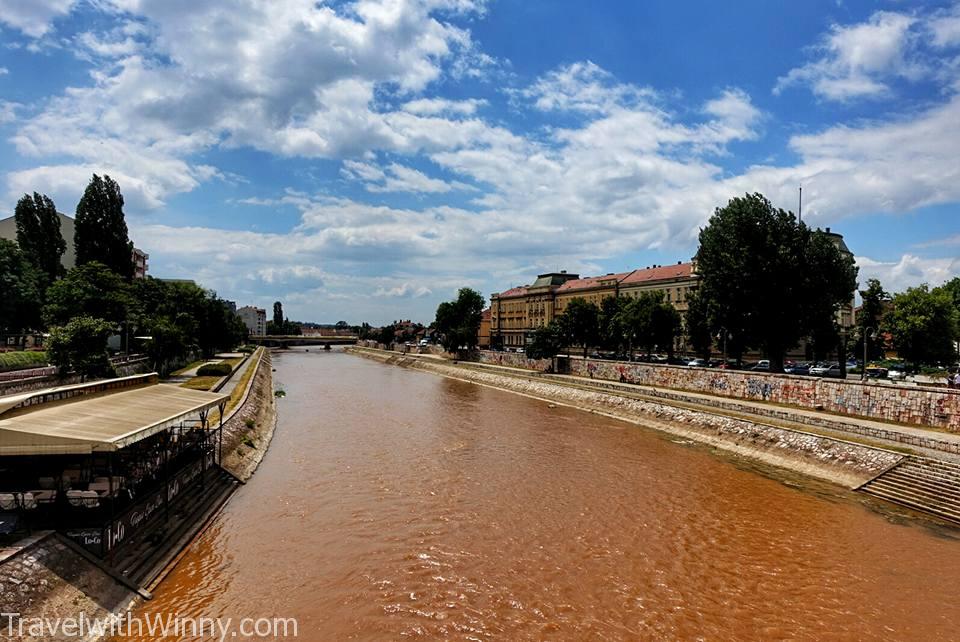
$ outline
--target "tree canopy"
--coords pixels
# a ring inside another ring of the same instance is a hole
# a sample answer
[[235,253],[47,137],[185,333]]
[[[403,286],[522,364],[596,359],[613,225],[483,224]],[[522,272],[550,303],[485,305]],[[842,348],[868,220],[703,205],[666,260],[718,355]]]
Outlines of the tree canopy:
[[454,301],[444,302],[438,306],[435,318],[435,327],[440,336],[441,343],[447,351],[453,353],[473,350],[477,347],[479,330],[484,303],[484,298],[480,293],[470,288],[461,288],[458,292],[458,296]]
[[131,302],[129,285],[106,265],[97,261],[92,261],[72,269],[61,279],[55,282],[48,288],[44,310],[44,318],[47,324],[52,326],[65,324],[75,317],[86,316],[103,319],[117,326],[126,320]]
[[77,266],[94,261],[102,263],[122,278],[129,280],[133,275],[132,250],[133,246],[128,237],[128,231],[123,210],[124,200],[117,183],[107,175],[101,177],[94,174],[76,207],[75,232],[74,240]]
[[858,330],[858,338],[855,348],[858,354],[863,354],[863,340],[867,341],[867,359],[877,359],[883,356],[883,346],[881,341],[870,338],[880,330],[883,322],[883,318],[891,300],[890,295],[886,292],[878,279],[872,278],[867,281],[866,288],[859,291],[862,302],[860,309],[857,315],[856,323]]
[[49,362],[58,366],[62,374],[72,370],[81,375],[82,378],[104,376],[108,375],[111,370],[106,348],[108,337],[114,332],[114,325],[102,319],[84,315],[70,319],[68,323],[51,329],[47,350]]
[[0,332],[17,332],[38,328],[40,324],[41,276],[15,242],[0,238]]
[[66,249],[66,243],[62,235],[60,219],[53,201],[45,195],[34,192],[32,196],[25,194],[18,202],[15,209],[15,221],[17,232],[17,243],[26,258],[40,273],[44,288],[63,275],[62,257]]
[[600,310],[597,305],[589,302],[582,298],[578,297],[572,299],[564,309],[560,323],[564,329],[564,334],[573,345],[577,345],[582,348],[584,357],[586,357],[589,349],[597,344],[600,337]]
[[700,244],[696,258],[700,282],[700,294],[707,308],[712,328],[729,332],[734,347],[749,346],[761,348],[770,360],[771,371],[782,372],[785,352],[799,343],[801,338],[813,335],[826,336],[836,330],[836,315],[840,306],[851,301],[855,287],[857,271],[851,256],[841,251],[825,232],[811,230],[791,213],[774,206],[761,194],[748,194],[730,200],[725,207],[717,209],[699,236]]
[[925,284],[895,295],[892,299],[891,308],[884,317],[884,327],[892,336],[893,342],[900,356],[915,365],[923,363],[949,363],[956,358],[954,342],[960,332],[960,316],[954,302],[951,290],[944,287],[931,289]]

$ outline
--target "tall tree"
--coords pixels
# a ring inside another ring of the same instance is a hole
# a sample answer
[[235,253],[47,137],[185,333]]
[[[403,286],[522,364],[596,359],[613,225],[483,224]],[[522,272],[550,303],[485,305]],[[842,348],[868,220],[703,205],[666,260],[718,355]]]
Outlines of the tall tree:
[[41,276],[15,242],[0,238],[0,333],[15,332],[40,328],[40,306]]
[[128,231],[123,210],[124,200],[117,183],[107,175],[101,177],[94,174],[77,206],[74,239],[77,266],[94,261],[102,263],[115,273],[128,280],[133,277],[132,250],[133,246],[128,237]]
[[950,291],[944,288],[931,289],[925,284],[894,295],[890,309],[884,317],[884,328],[891,333],[895,347],[900,355],[914,365],[951,361],[955,356],[953,341],[958,335],[960,319]]
[[705,360],[709,360],[713,343],[713,332],[710,326],[709,313],[704,300],[700,295],[699,290],[694,290],[687,295],[687,309],[685,317],[686,332],[694,353]]
[[123,279],[104,264],[94,261],[73,268],[61,279],[52,284],[47,291],[47,300],[43,311],[45,321],[50,325],[64,325],[73,318],[82,315],[99,318],[114,323],[116,328],[128,320],[128,310],[131,306],[130,287]]
[[273,323],[278,327],[282,327],[284,323],[284,319],[282,303],[279,301],[275,301],[273,305]]
[[870,336],[874,335],[881,327],[884,315],[890,303],[890,296],[884,289],[878,279],[868,279],[865,289],[858,291],[863,301],[856,319],[856,323],[858,330],[858,340],[855,348],[858,355],[863,355],[863,342],[865,336],[867,343],[867,360],[881,358],[883,354],[882,340],[871,340]]
[[569,344],[565,334],[563,325],[555,319],[546,325],[538,328],[533,333],[533,337],[527,349],[527,355],[533,359],[551,359],[557,355],[561,350]]
[[478,342],[478,336],[484,301],[483,296],[478,292],[470,288],[461,288],[455,301],[441,303],[438,307],[435,319],[436,330],[440,334],[442,346],[450,353],[470,351],[476,347]]
[[600,309],[594,304],[589,302],[582,298],[577,297],[570,301],[563,312],[561,323],[567,337],[572,344],[582,346],[584,359],[587,356],[589,349],[597,344],[600,337]]
[[45,195],[34,192],[32,196],[25,194],[18,202],[15,209],[15,218],[17,233],[17,243],[25,256],[41,275],[45,287],[64,274],[64,269],[61,262],[62,256],[66,250],[66,243],[62,236],[60,219],[53,201]]
[[782,372],[785,353],[804,337],[834,323],[839,306],[849,302],[856,284],[856,268],[851,257],[841,252],[824,232],[811,230],[789,212],[776,208],[760,194],[748,194],[730,200],[727,206],[716,210],[705,229],[701,230],[697,259],[701,295],[706,299],[712,326],[726,332],[740,343],[762,349],[769,359],[771,371]]

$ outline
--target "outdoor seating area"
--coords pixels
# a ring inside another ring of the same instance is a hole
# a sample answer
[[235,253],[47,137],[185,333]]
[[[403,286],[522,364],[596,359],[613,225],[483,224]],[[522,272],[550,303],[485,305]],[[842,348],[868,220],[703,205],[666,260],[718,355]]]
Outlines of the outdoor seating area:
[[40,529],[53,529],[68,533],[81,532],[84,540],[97,542],[91,551],[103,555],[145,520],[134,520],[117,535],[105,536],[133,512],[155,511],[158,505],[166,507],[183,487],[204,481],[206,470],[218,464],[222,434],[220,426],[209,426],[207,418],[211,408],[223,409],[227,396],[156,383],[155,374],[46,390],[15,397],[0,397],[0,535],[10,537]]

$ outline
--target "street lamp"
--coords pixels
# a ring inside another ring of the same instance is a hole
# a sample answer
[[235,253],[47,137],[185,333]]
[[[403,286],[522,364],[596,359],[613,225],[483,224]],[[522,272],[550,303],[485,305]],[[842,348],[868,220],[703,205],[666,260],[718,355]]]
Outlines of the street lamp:
[[861,381],[866,381],[867,375],[866,371],[868,350],[868,340],[875,340],[877,337],[877,332],[876,328],[870,327],[865,327],[863,330],[863,359],[861,377]]
[[723,345],[723,361],[722,368],[726,369],[728,367],[727,354],[727,340],[732,337],[729,332],[725,327],[721,327],[719,332],[716,337],[719,341],[722,336]]

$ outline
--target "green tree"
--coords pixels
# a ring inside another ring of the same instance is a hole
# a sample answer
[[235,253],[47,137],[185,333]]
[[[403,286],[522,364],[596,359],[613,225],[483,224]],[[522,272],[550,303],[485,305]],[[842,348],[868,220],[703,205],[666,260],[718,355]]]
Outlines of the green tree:
[[108,376],[112,371],[106,351],[108,337],[114,332],[113,324],[103,319],[83,315],[73,318],[63,326],[51,327],[47,348],[48,358],[52,364],[58,366],[63,376],[72,370],[81,376],[82,380],[92,377]]
[[600,344],[603,348],[619,352],[628,345],[628,333],[625,324],[625,310],[630,302],[629,298],[610,296],[601,300],[599,321],[600,327]]
[[556,320],[554,320],[549,323],[536,329],[533,333],[532,339],[526,350],[526,355],[533,359],[552,359],[569,344],[564,331],[563,325]]
[[694,290],[687,295],[687,309],[685,317],[686,332],[691,346],[695,354],[705,360],[710,360],[714,333],[710,326],[709,312],[705,303],[698,290]]
[[892,336],[893,342],[899,354],[915,366],[950,361],[956,356],[952,340],[958,335],[959,314],[954,304],[951,291],[944,288],[931,289],[925,284],[893,296],[891,307],[884,317],[884,327]]
[[284,324],[284,319],[282,303],[279,301],[275,301],[273,305],[273,320],[274,326],[278,328],[282,328]]
[[564,310],[560,323],[565,335],[571,343],[582,347],[584,359],[587,356],[589,349],[597,344],[600,337],[600,309],[594,304],[588,302],[584,299],[578,297],[571,300]]
[[15,242],[0,238],[0,332],[17,332],[38,328],[40,324],[40,309],[39,304],[42,278]]
[[133,246],[128,237],[128,231],[123,210],[124,200],[117,183],[107,175],[101,177],[94,174],[77,206],[76,213],[74,242],[77,266],[96,261],[101,263],[128,281],[133,275],[132,250]]
[[183,362],[191,351],[191,344],[190,339],[182,327],[168,317],[162,316],[144,320],[144,331],[148,332],[150,337],[146,344],[146,353],[150,359],[153,369],[162,376],[166,376],[176,365]]
[[435,326],[440,336],[441,343],[447,351],[453,353],[471,351],[477,346],[479,329],[484,303],[483,296],[478,292],[470,288],[460,288],[456,300],[442,303],[438,306],[435,319]]
[[761,348],[770,360],[771,372],[782,372],[785,353],[804,337],[830,327],[840,306],[849,302],[856,283],[856,270],[852,257],[840,251],[825,233],[811,230],[791,213],[775,207],[760,194],[748,194],[730,200],[726,207],[717,209],[707,225],[700,233],[700,246],[696,257],[700,281],[700,294],[706,301],[712,327],[725,330],[737,342],[733,347],[750,346]]
[[871,340],[870,336],[876,333],[881,327],[883,323],[883,318],[890,301],[890,296],[884,289],[879,279],[868,279],[866,288],[859,291],[862,300],[862,304],[857,316],[856,323],[858,330],[858,337],[855,349],[857,355],[863,355],[863,339],[867,336],[867,360],[878,359],[883,356],[883,346],[881,340]]
[[43,312],[45,321],[50,325],[64,325],[74,317],[85,316],[100,318],[112,323],[117,327],[126,321],[131,301],[129,286],[117,274],[101,263],[94,261],[76,267],[67,272],[66,276],[52,284],[47,291],[47,300]]
[[396,328],[392,325],[387,325],[380,328],[377,338],[378,343],[384,344],[388,347],[394,342],[396,334]]
[[635,346],[642,346],[650,353],[659,350],[664,350],[672,357],[674,340],[679,332],[682,325],[681,317],[674,307],[666,301],[664,292],[659,290],[641,292],[636,298],[629,300],[623,314],[626,333],[631,352]]
[[15,218],[17,233],[17,243],[26,257],[42,276],[44,288],[64,274],[64,269],[61,262],[62,256],[66,250],[66,243],[62,236],[60,219],[53,201],[47,196],[35,192],[32,196],[25,194],[18,202],[15,209]]

